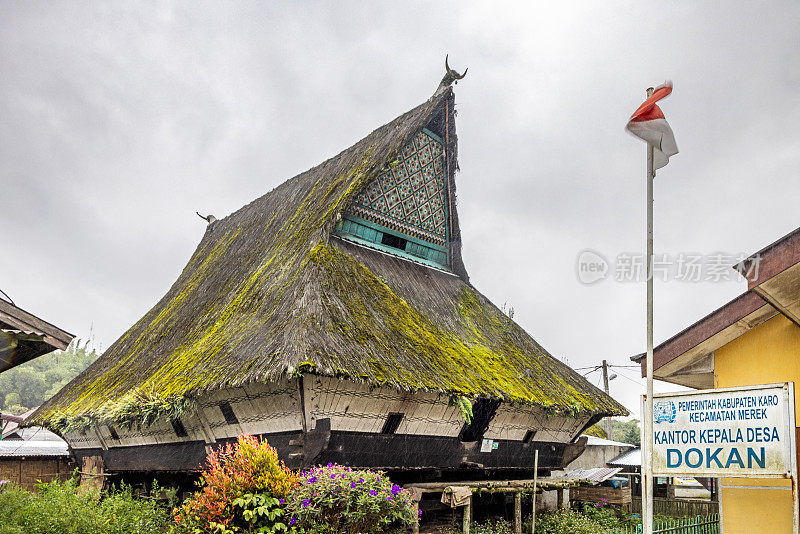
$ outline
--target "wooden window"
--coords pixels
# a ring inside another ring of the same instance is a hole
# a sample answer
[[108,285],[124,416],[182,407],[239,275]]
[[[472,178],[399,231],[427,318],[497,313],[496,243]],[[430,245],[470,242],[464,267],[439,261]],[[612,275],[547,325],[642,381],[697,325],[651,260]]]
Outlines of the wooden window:
[[236,416],[232,407],[228,401],[222,401],[219,406],[223,416],[227,424],[232,425],[237,425],[239,422],[237,416]]
[[187,431],[182,423],[179,419],[176,419],[171,421],[172,426],[175,432],[177,437],[187,437],[188,435]]
[[398,428],[403,418],[404,414],[402,413],[390,413],[387,418],[383,427],[380,434],[394,434]]
[[523,439],[523,443],[525,444],[529,444],[532,440],[533,438],[536,434],[536,430],[528,430],[525,435]]
[[381,242],[384,245],[397,249],[402,250],[406,249],[407,240],[395,235],[387,233],[384,233]]
[[473,412],[472,423],[464,425],[459,437],[462,442],[471,442],[481,440],[495,414],[501,403],[500,399],[492,399],[480,398],[473,405]]

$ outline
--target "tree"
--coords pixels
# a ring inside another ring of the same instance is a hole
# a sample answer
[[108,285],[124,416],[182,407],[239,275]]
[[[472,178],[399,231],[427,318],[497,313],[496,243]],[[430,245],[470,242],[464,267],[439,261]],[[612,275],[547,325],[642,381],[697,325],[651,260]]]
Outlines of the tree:
[[612,432],[613,432],[613,439],[616,441],[627,443],[639,446],[641,441],[640,432],[639,421],[635,419],[632,419],[628,421],[621,421],[615,420]]
[[605,439],[611,439],[607,435],[604,429],[603,429],[597,424],[590,427],[583,432],[583,434],[600,438]]
[[75,340],[65,351],[56,351],[40,357],[0,374],[0,411],[15,414],[20,414],[42,404],[97,359],[99,355],[90,340],[82,344],[80,340]]

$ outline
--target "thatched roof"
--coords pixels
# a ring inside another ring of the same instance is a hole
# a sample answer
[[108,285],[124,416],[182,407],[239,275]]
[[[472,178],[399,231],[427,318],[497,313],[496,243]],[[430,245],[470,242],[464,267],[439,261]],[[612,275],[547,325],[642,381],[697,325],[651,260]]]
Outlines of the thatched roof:
[[337,156],[293,178],[222,220],[211,223],[193,256],[172,288],[147,314],[106,351],[101,358],[39,410],[37,421],[63,414],[74,416],[98,414],[133,390],[148,398],[179,398],[210,390],[305,372],[341,377],[404,390],[432,390],[451,395],[488,396],[568,410],[610,414],[626,413],[622,407],[561,362],[549,355],[521,328],[469,284],[460,256],[460,235],[454,207],[450,254],[452,273],[437,270],[336,238],[336,223],[358,193],[393,160],[414,134],[434,120],[447,125],[449,178],[452,188],[456,149],[452,89],[440,89],[431,99],[378,129]]

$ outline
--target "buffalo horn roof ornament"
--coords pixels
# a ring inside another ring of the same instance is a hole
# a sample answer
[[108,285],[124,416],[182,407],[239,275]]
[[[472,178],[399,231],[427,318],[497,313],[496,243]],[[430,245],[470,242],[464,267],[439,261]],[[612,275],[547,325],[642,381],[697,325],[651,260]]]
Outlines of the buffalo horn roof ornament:
[[464,78],[468,70],[468,68],[464,70],[463,74],[460,74],[456,71],[450,68],[448,62],[448,55],[446,55],[445,64],[446,69],[446,73],[442,79],[437,90],[437,94],[438,93],[446,89],[451,85]]
[[210,214],[208,216],[204,216],[202,215],[198,212],[195,213],[202,219],[206,220],[208,224],[210,224],[216,221],[216,217]]

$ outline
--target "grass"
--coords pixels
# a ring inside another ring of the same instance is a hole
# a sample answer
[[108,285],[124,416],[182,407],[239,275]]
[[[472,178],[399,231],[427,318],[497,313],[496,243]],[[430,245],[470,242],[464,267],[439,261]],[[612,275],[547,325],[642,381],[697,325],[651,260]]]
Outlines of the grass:
[[7,483],[0,486],[0,534],[154,534],[167,531],[172,521],[169,509],[153,500],[134,498],[130,487],[123,487],[100,495],[96,492],[79,492],[73,481],[61,482],[40,483],[34,491],[28,491]]

